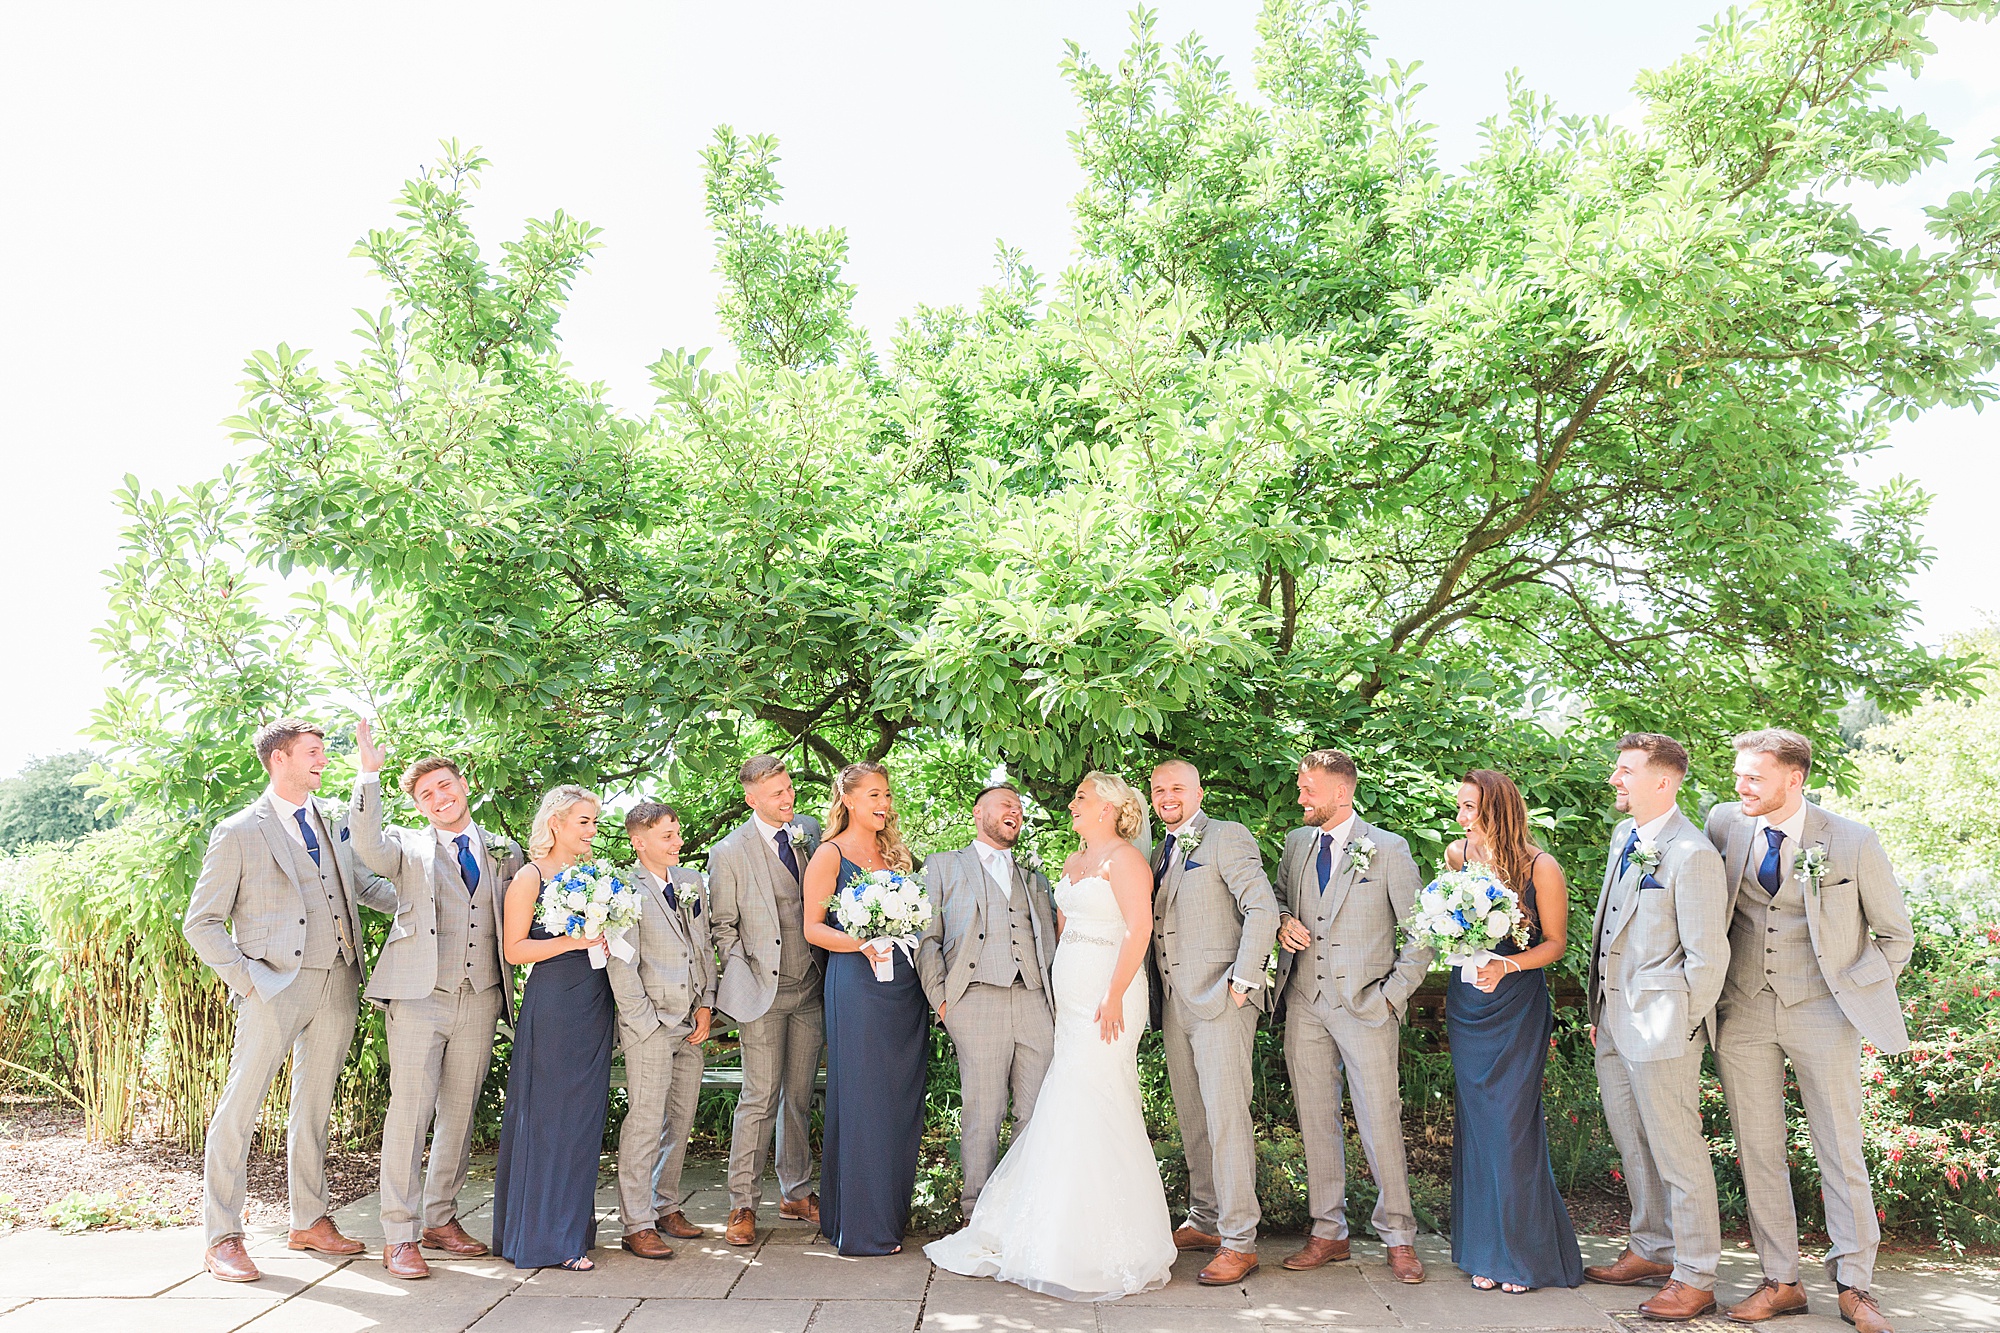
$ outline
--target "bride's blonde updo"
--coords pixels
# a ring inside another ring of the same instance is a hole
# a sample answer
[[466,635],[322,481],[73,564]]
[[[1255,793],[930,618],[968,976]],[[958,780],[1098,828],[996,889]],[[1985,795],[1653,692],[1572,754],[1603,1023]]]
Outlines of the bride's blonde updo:
[[1130,841],[1136,838],[1144,824],[1144,804],[1139,794],[1132,786],[1119,776],[1093,770],[1084,776],[1082,783],[1091,787],[1098,797],[1113,805],[1118,812],[1113,830],[1119,838]]

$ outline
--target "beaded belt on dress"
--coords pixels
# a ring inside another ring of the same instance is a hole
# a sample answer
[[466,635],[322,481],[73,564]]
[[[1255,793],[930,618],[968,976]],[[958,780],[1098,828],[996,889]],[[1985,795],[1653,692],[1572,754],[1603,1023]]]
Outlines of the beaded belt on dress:
[[1119,942],[1112,939],[1088,934],[1072,926],[1067,928],[1061,937],[1062,942],[1074,942],[1106,946],[1116,946]]

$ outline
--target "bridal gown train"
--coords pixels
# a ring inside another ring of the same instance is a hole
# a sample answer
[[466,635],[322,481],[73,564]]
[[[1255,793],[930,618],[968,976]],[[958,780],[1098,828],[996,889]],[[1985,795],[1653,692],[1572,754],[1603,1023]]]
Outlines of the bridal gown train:
[[967,1227],[925,1247],[937,1266],[966,1276],[991,1277],[1069,1301],[1102,1301],[1159,1288],[1167,1283],[1177,1253],[1158,1166],[1144,1123],[1135,1052],[1148,1015],[1147,982],[1142,970],[1124,995],[1125,1030],[1116,1043],[1104,1043],[1095,1017],[1128,930],[1108,880],[1095,876],[1056,885],[1055,896],[1067,922],[1051,970],[1058,1012],[1053,1057],[1028,1125],[1020,1131],[981,1193]]

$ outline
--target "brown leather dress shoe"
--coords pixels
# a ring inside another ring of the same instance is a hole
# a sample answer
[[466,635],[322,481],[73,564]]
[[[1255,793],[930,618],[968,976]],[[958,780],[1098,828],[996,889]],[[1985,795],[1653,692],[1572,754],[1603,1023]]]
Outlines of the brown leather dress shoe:
[[400,1242],[384,1245],[382,1257],[383,1266],[391,1276],[405,1280],[417,1280],[431,1277],[431,1270],[421,1254],[419,1243],[413,1242]]
[[1401,1282],[1413,1285],[1422,1283],[1425,1278],[1425,1271],[1412,1246],[1389,1246],[1386,1251],[1387,1263],[1393,1275]]
[[487,1255],[490,1248],[466,1232],[458,1219],[454,1218],[440,1227],[426,1228],[422,1233],[421,1243],[426,1247],[443,1250],[455,1257],[472,1258]]
[[819,1199],[817,1193],[811,1193],[803,1199],[781,1201],[779,1208],[780,1219],[802,1221],[816,1223],[820,1220]]
[[345,1256],[360,1254],[364,1249],[362,1243],[346,1237],[340,1233],[330,1216],[322,1216],[309,1229],[289,1231],[288,1244],[290,1249],[300,1251],[316,1251],[330,1255]]
[[1345,1261],[1350,1258],[1351,1248],[1349,1239],[1322,1238],[1314,1236],[1308,1238],[1304,1247],[1284,1260],[1281,1266],[1292,1271],[1308,1271],[1334,1261]]
[[744,1247],[755,1244],[757,1229],[755,1209],[739,1208],[732,1211],[729,1217],[725,1234],[725,1241],[732,1246]]
[[1202,1232],[1191,1226],[1184,1225],[1173,1232],[1173,1240],[1178,1251],[1218,1250],[1222,1247],[1219,1236]]
[[1713,1291],[1691,1286],[1676,1279],[1670,1279],[1655,1296],[1639,1305],[1639,1312],[1650,1320],[1674,1322],[1687,1321],[1712,1312],[1718,1307]]
[[226,1237],[207,1248],[205,1255],[205,1268],[217,1280],[236,1283],[257,1281],[262,1275],[248,1255],[241,1234]]
[[1256,1252],[1241,1252],[1220,1246],[1216,1255],[1198,1275],[1197,1280],[1199,1284],[1207,1286],[1221,1286],[1232,1285],[1246,1277],[1261,1265]]
[[1809,1303],[1801,1284],[1795,1282],[1787,1284],[1766,1278],[1758,1290],[1748,1298],[1727,1310],[1725,1315],[1732,1321],[1747,1323],[1761,1322],[1774,1317],[1805,1314],[1809,1312]]
[[1627,1247],[1612,1265],[1589,1266],[1584,1269],[1584,1277],[1590,1281],[1605,1284],[1626,1286],[1657,1282],[1669,1278],[1672,1272],[1672,1265],[1643,1260]]
[[657,1218],[656,1228],[663,1234],[677,1239],[688,1240],[701,1238],[704,1234],[703,1230],[689,1222],[682,1211],[676,1210]]
[[1839,1293],[1839,1308],[1842,1319],[1855,1327],[1859,1333],[1893,1333],[1891,1326],[1883,1316],[1871,1293],[1850,1289]]
[[623,1248],[638,1257],[650,1260],[666,1260],[672,1257],[673,1251],[655,1228],[646,1228],[623,1236],[621,1243]]

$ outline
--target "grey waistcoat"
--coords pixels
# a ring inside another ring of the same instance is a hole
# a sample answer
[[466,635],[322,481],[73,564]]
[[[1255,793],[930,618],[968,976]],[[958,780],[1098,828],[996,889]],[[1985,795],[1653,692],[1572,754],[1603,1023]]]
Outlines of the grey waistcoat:
[[476,894],[468,896],[455,851],[438,846],[434,874],[438,959],[436,989],[455,991],[463,981],[470,981],[475,992],[499,986],[496,909],[499,886],[493,884],[494,872],[484,869]]
[[1730,958],[1724,990],[1731,998],[1750,998],[1769,987],[1786,1007],[1831,993],[1817,960],[1806,915],[1804,892],[1799,875],[1788,873],[1774,898],[1756,880],[1756,867],[1762,856],[1748,857],[1730,931]]
[[1027,888],[1017,882],[1013,894],[1004,894],[981,862],[978,867],[985,900],[983,919],[986,928],[974,972],[974,980],[982,984],[1008,986],[1018,981],[1030,990],[1040,991],[1041,983],[1035,952],[1032,922],[1026,900]]
[[779,971],[781,978],[795,981],[807,979],[815,972],[814,958],[803,936],[804,903],[802,886],[780,866],[772,876],[775,887],[775,902],[780,925],[780,948]]
[[359,955],[346,935],[349,914],[346,891],[338,870],[338,861],[328,833],[314,813],[308,816],[320,845],[320,861],[316,866],[307,848],[287,835],[305,907],[305,941],[299,966],[327,970],[339,962],[353,962]]

